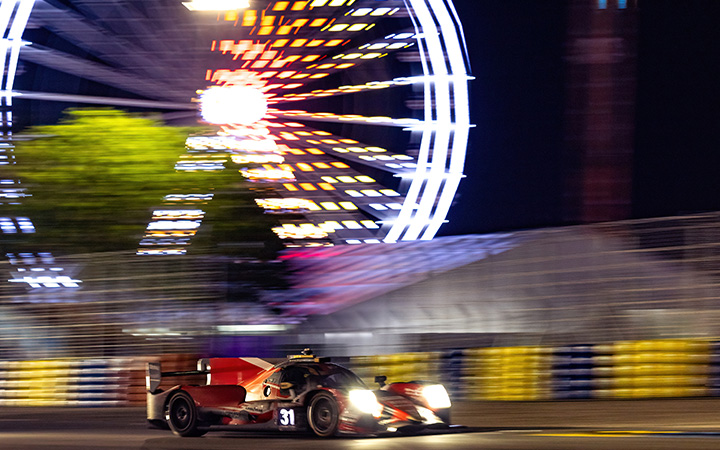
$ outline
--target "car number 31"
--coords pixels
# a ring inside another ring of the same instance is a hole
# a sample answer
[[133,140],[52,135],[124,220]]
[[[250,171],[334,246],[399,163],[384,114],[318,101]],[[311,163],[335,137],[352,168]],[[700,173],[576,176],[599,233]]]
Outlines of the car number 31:
[[280,426],[295,426],[295,410],[291,409],[282,408],[278,410],[278,422]]

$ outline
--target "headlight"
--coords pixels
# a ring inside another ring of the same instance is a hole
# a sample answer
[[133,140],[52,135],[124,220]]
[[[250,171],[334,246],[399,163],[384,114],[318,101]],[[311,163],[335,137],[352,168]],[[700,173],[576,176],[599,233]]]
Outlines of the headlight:
[[371,414],[377,418],[381,416],[383,407],[378,401],[374,393],[369,390],[362,390],[359,389],[355,390],[351,390],[349,394],[350,401],[355,408],[364,413]]
[[449,408],[451,404],[448,394],[444,387],[441,385],[430,385],[423,388],[423,395],[427,401],[430,408],[433,409]]

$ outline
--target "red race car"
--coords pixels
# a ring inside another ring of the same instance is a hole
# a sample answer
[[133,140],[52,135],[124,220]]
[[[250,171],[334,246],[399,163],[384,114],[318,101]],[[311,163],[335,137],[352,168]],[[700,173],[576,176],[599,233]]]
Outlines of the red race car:
[[[419,381],[385,384],[385,376],[375,377],[381,388],[373,391],[369,389],[358,376],[346,368],[330,362],[329,358],[317,358],[307,349],[302,355],[291,356],[285,361],[275,365],[258,358],[214,358],[198,360],[198,371],[162,373],[159,363],[149,363],[147,375],[147,419],[152,424],[169,428],[178,436],[200,436],[211,430],[252,430],[311,431],[322,438],[339,434],[366,435],[449,425],[451,403],[445,388],[439,384]],[[178,385],[166,390],[158,389],[162,376],[192,375],[207,374],[207,385]]]

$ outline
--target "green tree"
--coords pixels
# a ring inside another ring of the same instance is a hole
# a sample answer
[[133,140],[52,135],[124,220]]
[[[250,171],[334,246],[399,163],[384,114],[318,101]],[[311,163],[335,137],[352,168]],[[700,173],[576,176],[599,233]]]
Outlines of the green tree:
[[[59,125],[33,127],[27,133],[44,137],[18,143],[15,152],[17,162],[11,169],[31,195],[21,206],[15,206],[17,215],[28,216],[35,223],[36,232],[17,244],[66,253],[126,250],[136,250],[154,209],[165,207],[161,202],[167,194],[222,193],[218,198],[199,207],[207,212],[201,230],[212,230],[212,221],[226,219],[227,202],[244,212],[236,224],[220,223],[218,229],[238,229],[243,235],[238,241],[273,242],[271,226],[256,207],[242,178],[235,170],[212,172],[181,172],[174,169],[175,164],[186,151],[184,142],[191,129],[165,126],[154,120],[111,109],[69,110]],[[216,243],[212,232],[201,231],[189,249],[212,251],[228,247]]]

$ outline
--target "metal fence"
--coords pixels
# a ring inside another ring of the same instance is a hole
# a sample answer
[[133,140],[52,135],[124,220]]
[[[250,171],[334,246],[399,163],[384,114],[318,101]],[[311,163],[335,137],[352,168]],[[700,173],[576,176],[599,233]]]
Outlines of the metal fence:
[[[175,353],[209,354],[258,354],[259,349],[284,353],[287,347],[307,342],[349,356],[357,349],[349,342],[343,351],[341,342],[327,342],[334,335],[362,332],[378,338],[368,344],[365,355],[414,351],[436,338],[446,349],[494,346],[587,344],[634,339],[720,337],[720,213],[506,233],[513,247],[440,274],[430,261],[419,261],[426,271],[414,283],[323,318],[286,317],[249,284],[234,285],[226,261],[207,257],[145,257],[129,254],[81,255],[42,262],[42,255],[10,255],[0,266],[0,360],[142,356]],[[276,295],[298,304],[308,300],[292,292]],[[343,260],[348,271],[370,266],[365,256],[360,267]],[[493,340],[477,341],[478,336],[492,336]],[[67,279],[50,276],[61,271]]]
[[31,359],[156,354],[206,351],[209,339],[226,323],[250,323],[248,317],[261,322],[270,313],[265,305],[258,301],[257,288],[231,277],[233,264],[222,258],[196,257],[148,257],[119,253],[105,253],[56,258],[41,254],[10,254],[7,261],[0,263],[0,272],[7,282],[0,283],[0,359]]

